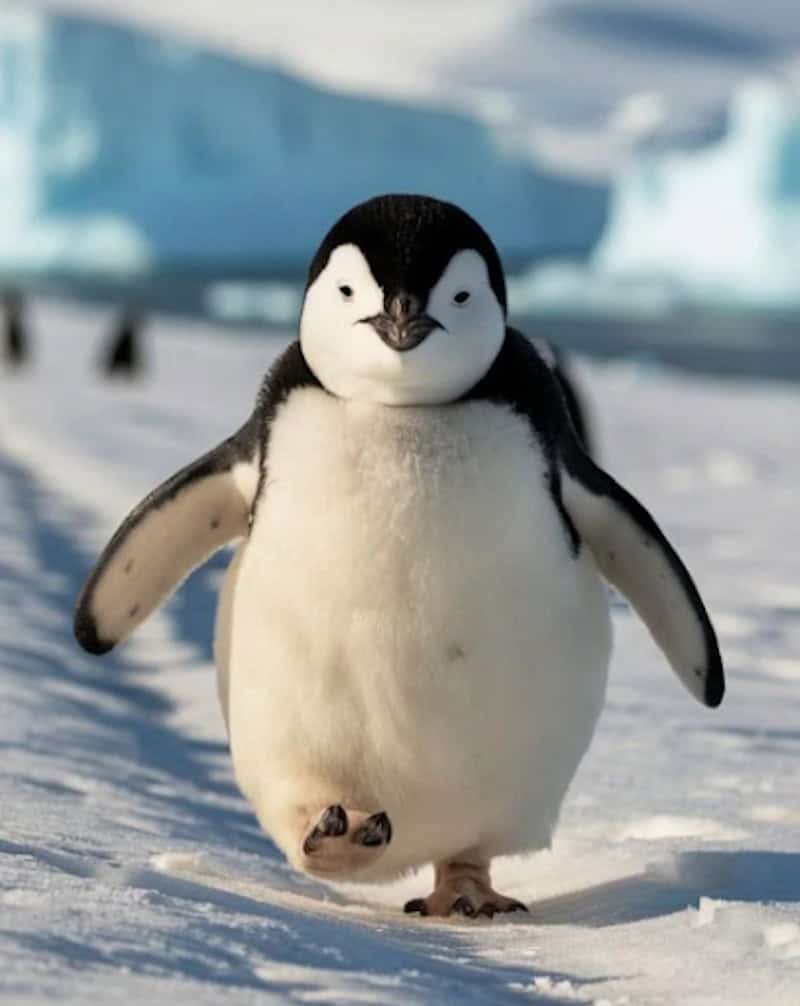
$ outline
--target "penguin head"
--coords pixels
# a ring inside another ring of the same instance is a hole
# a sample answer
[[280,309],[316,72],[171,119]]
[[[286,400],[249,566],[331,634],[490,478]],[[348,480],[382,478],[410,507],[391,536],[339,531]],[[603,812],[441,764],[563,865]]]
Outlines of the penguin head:
[[326,389],[338,397],[393,405],[440,404],[457,400],[485,375],[499,352],[505,336],[506,297],[505,280],[499,256],[489,236],[466,212],[451,204],[419,195],[381,195],[351,209],[328,231],[310,266],[300,325],[300,344],[310,368]]

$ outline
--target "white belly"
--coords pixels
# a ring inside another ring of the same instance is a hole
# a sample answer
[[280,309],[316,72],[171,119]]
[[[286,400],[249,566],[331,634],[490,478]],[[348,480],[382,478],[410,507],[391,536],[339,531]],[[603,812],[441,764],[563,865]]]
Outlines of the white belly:
[[587,548],[575,559],[545,483],[545,465],[525,421],[505,409],[481,401],[442,408],[390,408],[346,402],[311,388],[294,393],[274,421],[269,448],[267,484],[253,526],[226,579],[217,626],[217,661],[237,780],[266,828],[285,848],[287,808],[316,801],[389,812],[395,835],[374,876],[475,848],[488,856],[547,845],[566,789],[590,740],[603,701],[610,645],[608,600]]

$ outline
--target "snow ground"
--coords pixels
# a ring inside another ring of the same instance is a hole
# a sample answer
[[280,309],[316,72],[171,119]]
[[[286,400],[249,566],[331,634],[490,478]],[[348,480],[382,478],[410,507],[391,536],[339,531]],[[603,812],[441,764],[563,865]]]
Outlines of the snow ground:
[[481,923],[410,920],[399,909],[406,897],[424,893],[427,877],[418,875],[386,888],[329,889],[293,874],[263,836],[233,784],[209,655],[214,593],[223,563],[218,560],[190,579],[168,608],[117,656],[99,661],[80,652],[70,636],[71,605],[98,548],[139,495],[233,429],[248,414],[260,376],[282,341],[222,333],[204,325],[158,321],[150,332],[150,377],[135,388],[100,383],[94,367],[108,318],[104,313],[45,303],[36,308],[37,359],[28,374],[0,374],[0,807],[0,998],[11,1003],[213,1002],[442,1003],[750,1004],[794,1006],[800,1001],[800,564],[795,533],[800,475],[800,399],[794,386],[712,382],[618,363],[578,368],[595,409],[606,466],[650,506],[688,561],[716,618],[730,675],[727,700],[716,713],[692,703],[625,606],[615,607],[616,648],[608,701],[598,734],[570,792],[553,852],[497,864],[498,888],[531,904],[531,917]]

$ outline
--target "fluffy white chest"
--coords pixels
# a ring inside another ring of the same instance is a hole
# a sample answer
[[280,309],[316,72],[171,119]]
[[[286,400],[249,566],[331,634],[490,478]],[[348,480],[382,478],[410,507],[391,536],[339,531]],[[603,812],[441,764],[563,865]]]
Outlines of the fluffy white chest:
[[[503,408],[481,401],[446,407],[394,408],[347,402],[310,388],[294,393],[274,420],[269,447],[266,485],[252,529],[227,578],[218,620],[217,657],[237,777],[267,828],[275,832],[282,805],[300,798],[293,788],[390,812],[396,837],[384,865],[389,871],[434,856],[436,842],[491,846],[497,852],[547,843],[563,795],[590,738],[602,702],[610,642],[606,597],[587,548],[575,559],[546,483],[545,463],[524,420]],[[426,820],[445,810],[449,824]]]

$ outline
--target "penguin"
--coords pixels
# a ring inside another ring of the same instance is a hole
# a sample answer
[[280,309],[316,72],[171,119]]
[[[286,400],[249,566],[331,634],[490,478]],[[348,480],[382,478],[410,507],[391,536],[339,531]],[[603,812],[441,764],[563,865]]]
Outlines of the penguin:
[[102,361],[102,370],[107,377],[133,379],[139,376],[143,369],[140,345],[140,332],[142,325],[142,319],[137,311],[127,310],[122,313],[115,329],[112,333],[107,350]]
[[30,356],[29,341],[25,320],[24,301],[21,295],[10,289],[3,294],[2,300],[5,317],[5,325],[3,354],[6,364],[11,368],[16,368],[25,364]]
[[404,906],[410,914],[489,916],[526,907],[492,888],[489,868],[494,857],[549,847],[564,796],[590,741],[604,702],[611,641],[607,580],[630,600],[683,685],[706,706],[719,706],[724,690],[723,664],[710,618],[686,567],[646,509],[583,451],[552,367],[529,340],[508,325],[504,271],[497,250],[484,229],[460,207],[425,196],[397,194],[377,197],[351,209],[330,230],[311,261],[296,341],[278,358],[264,380],[251,416],[236,433],[154,489],[126,518],[104,551],[78,599],[74,627],[80,645],[98,655],[123,641],[197,565],[226,543],[238,543],[221,588],[214,643],[219,693],[236,779],[265,831],[297,870],[330,881],[385,881],[426,864],[434,864],[434,890]]

